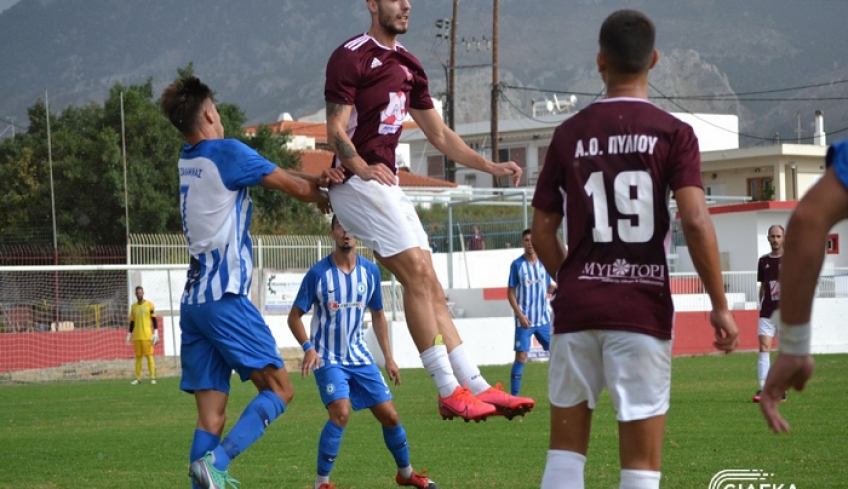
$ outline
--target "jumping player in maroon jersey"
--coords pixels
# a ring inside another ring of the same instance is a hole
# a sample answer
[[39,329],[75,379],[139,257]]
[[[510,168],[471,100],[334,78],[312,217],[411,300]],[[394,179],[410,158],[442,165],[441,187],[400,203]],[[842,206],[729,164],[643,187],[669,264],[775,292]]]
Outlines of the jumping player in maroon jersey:
[[336,155],[333,166],[345,169],[345,182],[331,186],[329,192],[334,211],[344,228],[374,251],[376,258],[398,278],[404,288],[404,306],[408,327],[425,367],[433,378],[439,391],[439,411],[443,417],[478,421],[496,413],[511,417],[529,411],[534,405],[533,399],[516,397],[504,392],[500,384],[492,388],[486,381],[464,347],[448,311],[443,290],[436,277],[431,260],[429,241],[413,206],[398,187],[395,153],[405,116],[410,114],[432,144],[454,161],[499,177],[510,177],[515,185],[520,180],[521,170],[514,162],[496,164],[482,157],[466,145],[459,136],[445,125],[435,109],[429,94],[427,77],[419,61],[395,39],[407,31],[411,6],[409,0],[366,0],[373,21],[368,32],[348,40],[331,55],[327,67],[325,91],[328,141]]
[[[759,314],[757,331],[759,344],[758,371],[759,389],[752,398],[752,402],[760,402],[761,394],[770,366],[770,354],[772,342],[777,332],[776,327],[772,320],[773,313],[778,308],[780,296],[780,283],[779,279],[780,263],[783,253],[784,227],[778,224],[769,227],[767,238],[771,248],[771,252],[760,257],[758,261],[757,274],[757,280],[760,284],[759,295]],[[781,399],[786,400],[785,393]]]
[[[600,28],[597,66],[607,90],[606,97],[575,114],[556,129],[534,194],[533,246],[558,288],[553,302],[554,328],[550,346],[549,393],[551,404],[551,436],[541,489],[584,488],[584,470],[593,409],[604,386],[608,388],[619,421],[621,489],[658,489],[664,427],[669,401],[673,311],[666,260],[666,242],[670,231],[669,196],[673,191],[692,258],[713,306],[710,319],[715,331],[715,347],[728,353],[736,348],[738,331],[724,294],[716,236],[705,202],[697,140],[691,127],[647,101],[648,73],[658,60],[653,22],[640,12],[624,9],[609,15]],[[557,230],[565,217],[567,252]]]

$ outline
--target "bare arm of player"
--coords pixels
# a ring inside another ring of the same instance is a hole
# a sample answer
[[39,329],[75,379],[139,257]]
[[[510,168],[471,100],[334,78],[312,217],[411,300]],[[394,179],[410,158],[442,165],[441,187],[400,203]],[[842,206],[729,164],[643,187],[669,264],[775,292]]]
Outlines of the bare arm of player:
[[522,312],[518,304],[514,288],[508,286],[507,290],[509,303],[514,312],[514,314],[518,320],[521,327],[526,329],[529,328],[529,320],[526,315]]
[[318,186],[315,182],[308,181],[279,168],[275,168],[271,173],[263,177],[260,185],[265,188],[277,190],[292,196],[298,200],[306,202],[315,202],[320,203],[327,200],[325,193],[321,192]]
[[393,358],[389,341],[387,321],[385,317],[384,310],[375,311],[370,309],[371,313],[373,329],[379,345],[385,360],[385,368],[389,378],[396,385],[401,385],[400,373],[398,367]]
[[563,215],[559,213],[549,213],[535,208],[531,230],[531,237],[533,246],[536,253],[546,270],[548,274],[556,280],[558,270],[567,257],[567,252],[563,244],[557,231],[563,219]]
[[[848,218],[848,193],[831,168],[805,195],[792,214],[788,223],[780,272],[781,293],[780,310],[780,320],[785,326],[808,324],[811,319],[812,304],[818,278],[824,258],[824,251],[828,232],[837,222]],[[769,372],[761,397],[761,409],[770,428],[777,433],[789,430],[789,425],[778,411],[778,403],[783,393],[790,389],[803,390],[814,370],[814,363],[811,355],[799,356],[779,353]]]
[[489,173],[498,178],[509,176],[514,186],[518,186],[522,172],[521,168],[512,161],[500,163],[495,163],[486,159],[472,149],[453,131],[445,124],[435,109],[422,110],[409,108],[409,113],[424,133],[428,139],[435,147],[449,158],[467,167]]
[[396,176],[386,165],[382,164],[369,165],[358,153],[346,131],[352,114],[353,106],[326,102],[327,133],[328,143],[331,149],[347,169],[365,181],[372,180],[388,185],[394,185],[396,181]]
[[683,230],[693,263],[711,300],[712,308],[710,319],[715,331],[714,347],[727,353],[732,352],[738,345],[738,328],[732,315],[728,308],[722,279],[717,240],[714,227],[707,208],[703,188],[688,186],[677,190],[675,194]]
[[[299,344],[302,345],[309,341],[309,337],[302,322],[302,316],[306,313],[297,306],[292,306],[287,321],[289,328]],[[318,357],[314,347],[304,352],[304,356],[301,368],[303,378],[307,377],[312,370],[318,367]]]

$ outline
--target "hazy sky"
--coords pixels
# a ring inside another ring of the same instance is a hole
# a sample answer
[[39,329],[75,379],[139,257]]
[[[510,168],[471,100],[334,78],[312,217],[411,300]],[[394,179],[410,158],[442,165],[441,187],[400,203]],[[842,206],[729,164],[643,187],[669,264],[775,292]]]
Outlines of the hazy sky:
[[5,10],[15,4],[21,0],[0,0],[0,12],[4,11]]

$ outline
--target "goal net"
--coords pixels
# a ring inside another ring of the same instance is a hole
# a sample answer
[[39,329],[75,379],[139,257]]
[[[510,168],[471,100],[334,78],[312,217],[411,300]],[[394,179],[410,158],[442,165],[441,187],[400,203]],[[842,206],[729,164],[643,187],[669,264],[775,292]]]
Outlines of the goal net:
[[153,348],[156,356],[173,356],[165,361],[157,361],[157,372],[165,376],[180,367],[175,351],[179,335],[177,324],[180,296],[185,283],[186,265],[83,265],[77,266],[34,266],[0,267],[0,380],[25,382],[67,379],[114,378],[133,376],[134,347],[125,344],[130,305],[135,299],[134,290],[137,285],[144,288],[144,298],[154,304],[158,320],[161,342]]

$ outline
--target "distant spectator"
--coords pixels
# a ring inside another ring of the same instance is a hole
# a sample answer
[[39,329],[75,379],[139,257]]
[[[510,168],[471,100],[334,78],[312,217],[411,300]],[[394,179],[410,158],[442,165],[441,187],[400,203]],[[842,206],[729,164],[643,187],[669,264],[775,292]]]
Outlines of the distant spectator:
[[507,249],[512,248],[512,246],[510,242],[505,242],[504,244],[504,248]]
[[485,243],[484,238],[482,233],[477,225],[472,225],[471,233],[468,239],[466,248],[470,251],[481,250],[485,250]]

